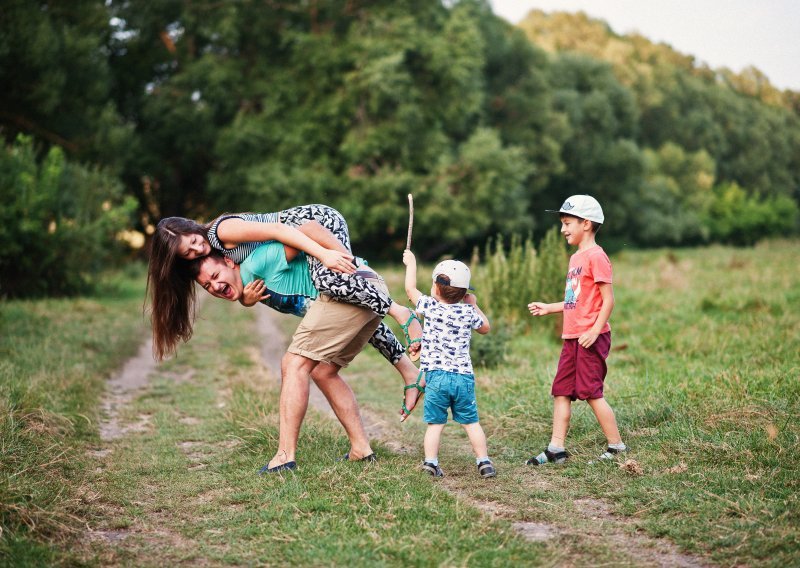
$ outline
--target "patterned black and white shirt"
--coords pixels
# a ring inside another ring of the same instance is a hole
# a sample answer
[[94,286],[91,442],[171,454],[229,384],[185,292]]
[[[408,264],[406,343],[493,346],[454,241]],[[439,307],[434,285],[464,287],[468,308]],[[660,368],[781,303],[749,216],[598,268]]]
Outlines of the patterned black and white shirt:
[[438,370],[462,374],[474,374],[470,356],[470,346],[472,330],[483,326],[483,320],[473,305],[464,303],[452,304],[441,303],[430,296],[421,295],[416,306],[417,312],[425,316],[423,332],[421,367],[424,371]]

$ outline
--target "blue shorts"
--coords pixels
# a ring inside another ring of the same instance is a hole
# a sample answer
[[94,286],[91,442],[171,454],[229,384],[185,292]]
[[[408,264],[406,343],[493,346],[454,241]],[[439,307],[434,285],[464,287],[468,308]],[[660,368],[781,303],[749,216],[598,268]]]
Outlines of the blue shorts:
[[429,424],[445,424],[447,420],[447,411],[451,408],[453,420],[461,424],[471,424],[479,421],[475,393],[475,384],[474,375],[453,373],[444,371],[433,370],[426,372],[425,378],[426,382],[424,402],[424,421]]

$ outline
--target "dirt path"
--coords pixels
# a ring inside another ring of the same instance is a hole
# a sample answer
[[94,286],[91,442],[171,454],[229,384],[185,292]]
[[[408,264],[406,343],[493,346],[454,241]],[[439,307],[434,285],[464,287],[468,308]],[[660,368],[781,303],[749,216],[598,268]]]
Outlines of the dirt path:
[[[476,508],[492,519],[499,518],[511,521],[513,529],[524,538],[532,542],[540,542],[560,538],[583,538],[602,540],[608,542],[641,565],[665,567],[697,568],[710,565],[705,559],[683,553],[672,543],[664,539],[656,539],[639,532],[634,521],[614,514],[610,505],[600,499],[581,499],[573,501],[576,513],[593,528],[587,531],[546,523],[522,521],[513,521],[518,512],[503,503],[477,499],[460,487],[460,483],[446,477],[441,486],[462,501]],[[280,360],[289,342],[275,323],[275,317],[269,310],[257,309],[257,329],[264,340],[261,354],[264,364],[276,379],[280,381]],[[379,441],[395,453],[407,454],[417,450],[400,442],[400,436],[392,434],[398,428],[373,413],[361,409],[362,419],[370,439]],[[312,383],[310,399],[310,406],[333,417],[333,413],[327,401],[320,391]],[[470,454],[471,450],[468,444],[463,443],[463,453]]]
[[99,426],[100,437],[103,442],[108,442],[119,438],[132,431],[141,431],[146,421],[146,417],[140,417],[140,423],[124,424],[120,423],[120,414],[124,407],[130,403],[138,393],[149,385],[149,378],[156,366],[152,353],[152,341],[149,336],[141,345],[137,355],[127,361],[123,368],[107,382],[107,391],[101,402],[101,406],[103,417],[100,421]]

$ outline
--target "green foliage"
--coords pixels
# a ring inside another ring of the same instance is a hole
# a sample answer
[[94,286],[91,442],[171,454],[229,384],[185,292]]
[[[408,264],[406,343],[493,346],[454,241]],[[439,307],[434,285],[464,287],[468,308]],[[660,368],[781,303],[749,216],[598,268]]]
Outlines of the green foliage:
[[364,255],[385,258],[403,248],[407,192],[418,196],[416,241],[423,258],[465,253],[497,232],[542,235],[550,223],[543,210],[578,192],[598,197],[608,217],[603,229],[608,241],[644,245],[692,245],[710,241],[751,242],[772,233],[761,210],[746,225],[746,238],[730,237],[729,221],[709,222],[715,187],[736,184],[744,193],[743,206],[770,204],[785,212],[789,200],[797,204],[800,184],[800,117],[797,93],[776,91],[758,70],[712,70],[690,57],[636,35],[624,37],[585,15],[531,13],[517,29],[493,15],[486,0],[446,2],[410,1],[275,3],[267,9],[255,2],[79,2],[68,5],[13,2],[4,7],[0,33],[0,131],[9,142],[21,131],[37,137],[41,154],[56,144],[72,159],[89,160],[120,176],[127,194],[136,197],[141,230],[167,215],[182,215],[206,220],[224,211],[273,211],[304,203],[327,202],[348,217],[355,247]]
[[747,195],[745,191],[735,183],[718,185],[714,191],[714,198],[708,210],[706,220],[714,240],[740,245],[752,245],[765,235],[779,236],[789,234],[797,230],[798,216],[799,211],[797,203],[785,196],[778,196],[761,199]]
[[4,204],[0,216],[0,295],[14,297],[73,294],[85,291],[92,285],[94,276],[102,269],[119,262],[123,250],[116,237],[117,233],[129,225],[136,203],[130,198],[123,197],[122,188],[114,177],[97,169],[90,169],[68,162],[60,148],[52,148],[41,163],[36,162],[32,139],[21,135],[15,144],[0,150],[0,199]]
[[501,365],[505,360],[509,347],[509,343],[519,326],[516,326],[504,320],[499,320],[491,329],[490,333],[486,334],[473,334],[471,339],[470,352],[471,359],[474,365],[486,368],[495,368]]
[[[604,206],[614,207],[603,232],[646,245],[687,244],[720,239],[720,230],[706,227],[713,185],[736,183],[744,192],[750,205],[767,198],[783,196],[797,203],[796,187],[800,186],[800,117],[796,110],[797,94],[790,91],[780,94],[757,69],[747,69],[739,76],[727,70],[711,70],[690,55],[681,54],[664,44],[655,44],[640,35],[623,36],[614,33],[605,22],[591,19],[586,14],[532,12],[520,25],[530,39],[556,55],[556,61],[575,58],[575,52],[592,61],[608,61],[617,79],[633,96],[638,117],[632,139],[645,153],[645,178],[637,181],[634,170],[626,172],[603,163],[604,148],[583,148],[591,162],[600,164],[599,177],[569,173],[576,181],[589,180],[585,185],[559,189],[562,194],[585,192],[596,195]],[[593,105],[593,132],[614,124],[597,100]],[[703,189],[698,194],[696,181],[680,173],[680,167],[668,166],[682,164],[687,175],[698,171],[692,160],[706,161]],[[745,239],[721,238],[728,242],[751,242],[764,225],[757,221]],[[575,109],[569,113],[571,125],[587,123]],[[609,192],[606,179],[626,186]],[[573,95],[563,108],[574,108],[579,97]],[[616,141],[603,135],[604,143],[612,148]],[[658,152],[658,165],[653,169],[653,152]],[[574,169],[574,157],[566,171]],[[635,169],[635,159],[627,163]],[[583,139],[585,130],[576,132]],[[588,100],[576,108],[588,106]]]
[[563,300],[563,283],[568,261],[564,242],[557,227],[553,227],[539,243],[538,254],[530,237],[523,241],[518,235],[513,235],[507,247],[499,234],[495,240],[487,243],[481,260],[476,249],[473,256],[474,278],[482,307],[492,320],[497,320],[502,327],[528,324],[532,321],[527,309],[527,304],[533,301],[556,302]]

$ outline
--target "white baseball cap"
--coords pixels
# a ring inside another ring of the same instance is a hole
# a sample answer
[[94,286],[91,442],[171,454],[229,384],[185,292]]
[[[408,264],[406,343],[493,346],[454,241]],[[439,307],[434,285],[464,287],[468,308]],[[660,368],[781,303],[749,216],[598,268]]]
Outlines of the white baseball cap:
[[602,224],[604,221],[604,215],[601,207],[598,201],[594,198],[588,195],[574,195],[567,198],[558,211],[550,210],[547,211],[559,212]]
[[471,289],[470,284],[471,272],[468,266],[462,262],[454,260],[445,260],[436,265],[433,271],[432,278],[435,283],[437,276],[444,275],[448,277],[450,281],[449,285],[458,288]]

